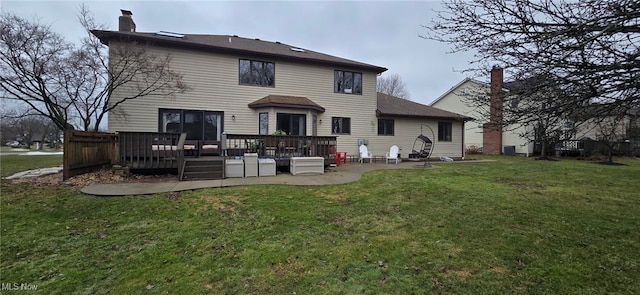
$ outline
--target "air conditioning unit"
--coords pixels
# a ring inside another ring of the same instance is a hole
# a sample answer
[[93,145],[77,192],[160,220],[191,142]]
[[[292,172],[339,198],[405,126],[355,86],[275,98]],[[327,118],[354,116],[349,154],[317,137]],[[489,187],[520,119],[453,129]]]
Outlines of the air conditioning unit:
[[348,94],[352,93],[352,89],[348,88],[350,89],[344,89],[344,93],[350,93]]

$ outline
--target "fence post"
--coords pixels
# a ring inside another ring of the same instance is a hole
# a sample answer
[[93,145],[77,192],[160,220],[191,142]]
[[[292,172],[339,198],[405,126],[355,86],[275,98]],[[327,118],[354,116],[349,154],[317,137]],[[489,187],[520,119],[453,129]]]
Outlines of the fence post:
[[70,165],[67,153],[71,150],[70,144],[71,132],[74,132],[71,130],[65,130],[64,132],[63,153],[63,180],[67,180],[70,176],[70,174],[69,170]]

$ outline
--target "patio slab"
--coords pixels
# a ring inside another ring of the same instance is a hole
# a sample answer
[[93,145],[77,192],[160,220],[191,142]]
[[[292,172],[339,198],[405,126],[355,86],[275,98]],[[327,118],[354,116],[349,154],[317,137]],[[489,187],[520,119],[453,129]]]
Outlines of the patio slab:
[[[342,184],[356,181],[360,179],[364,173],[375,170],[390,169],[421,169],[422,163],[405,161],[398,164],[374,163],[355,163],[343,164],[338,167],[330,167],[324,174],[318,175],[300,175],[294,176],[288,173],[281,173],[274,176],[262,177],[230,178],[219,180],[176,181],[156,183],[124,183],[102,184],[91,185],[81,189],[82,193],[98,196],[117,196],[153,194],[167,192],[173,192],[198,189],[251,185],[269,185],[276,184],[306,186],[313,186]],[[462,161],[457,163],[470,163],[487,162],[493,160],[482,160],[478,161]],[[435,164],[428,168],[439,168]]]

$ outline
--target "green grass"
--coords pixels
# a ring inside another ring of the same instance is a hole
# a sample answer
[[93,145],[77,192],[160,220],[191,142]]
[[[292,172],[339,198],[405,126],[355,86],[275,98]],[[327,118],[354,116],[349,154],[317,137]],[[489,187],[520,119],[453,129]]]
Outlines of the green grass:
[[640,160],[623,160],[624,166],[610,166],[570,160],[551,162],[501,156],[497,162],[477,164],[440,164],[438,169],[390,170],[369,173],[356,183],[324,187],[254,186],[200,190],[179,194],[101,198],[83,195],[68,187],[39,187],[2,183],[0,274],[2,283],[28,283],[37,285],[40,294],[136,294],[226,294],[269,293],[280,294],[558,294],[640,294],[640,181]]
[[34,169],[62,166],[62,155],[33,155],[29,156],[23,155],[2,155],[0,158],[0,176],[4,177],[9,176],[17,172],[19,172]]

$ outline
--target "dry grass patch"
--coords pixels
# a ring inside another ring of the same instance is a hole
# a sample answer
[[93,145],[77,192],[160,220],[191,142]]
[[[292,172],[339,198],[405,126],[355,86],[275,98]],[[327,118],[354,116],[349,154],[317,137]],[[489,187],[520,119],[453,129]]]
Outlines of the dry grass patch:
[[446,273],[457,277],[464,280],[468,280],[472,278],[474,276],[474,272],[471,270],[465,269],[461,269],[463,270],[447,270]]
[[504,274],[509,272],[509,270],[507,268],[503,267],[491,267],[490,270],[490,272],[498,274]]
[[337,202],[343,202],[348,197],[344,194],[337,194],[323,193],[319,193],[319,196],[326,199]]
[[241,205],[241,204],[250,197],[226,196],[222,197],[220,196],[206,195],[198,196],[198,200],[202,201],[206,204],[204,204],[198,208],[198,211],[206,211],[212,208],[219,211],[234,211],[237,206]]

